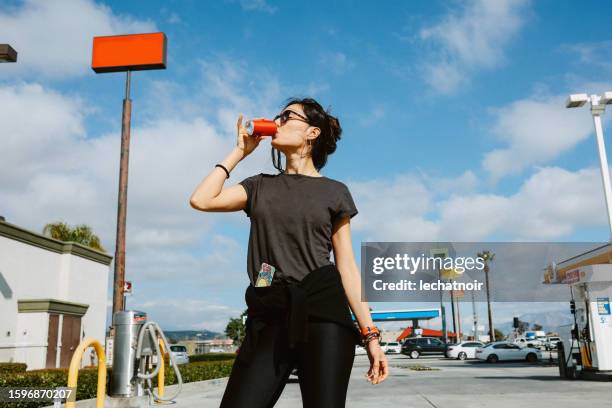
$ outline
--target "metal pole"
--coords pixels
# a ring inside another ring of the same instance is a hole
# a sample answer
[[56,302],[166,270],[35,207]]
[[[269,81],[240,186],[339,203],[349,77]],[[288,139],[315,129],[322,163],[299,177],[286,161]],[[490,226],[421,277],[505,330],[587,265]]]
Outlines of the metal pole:
[[460,300],[458,296],[457,298],[457,306],[456,304],[457,310],[457,320],[458,324],[457,341],[459,344],[462,340],[462,334],[461,336],[462,329],[461,324],[460,305]]
[[[451,306],[452,318],[453,330],[455,334],[455,343],[459,342],[458,341],[458,336],[456,322],[455,310],[455,306],[454,291],[452,290],[450,291],[451,297]],[[453,281],[451,278],[450,282],[453,283]]]
[[472,298],[473,322],[474,328],[474,331],[473,329],[474,335],[474,341],[478,341],[478,328],[477,315],[475,301],[474,291],[471,292]]
[[119,183],[117,218],[116,243],[114,270],[113,311],[113,317],[116,312],[124,310],[125,303],[124,300],[125,262],[125,242],[126,228],[127,206],[127,194],[128,178],[131,111],[130,86],[131,85],[131,73],[128,69],[126,76],[125,96],[123,103],[121,143]]
[[488,312],[489,334],[490,338],[488,339],[492,342],[496,341],[495,340],[495,335],[493,326],[492,315],[491,305],[490,301],[489,278],[489,268],[488,263],[486,260],[485,263],[484,270],[485,274],[486,284],[487,306]]
[[[447,329],[446,324],[446,318],[445,307],[443,301],[443,291],[439,291],[440,303],[441,316],[442,324],[443,339],[445,344],[448,343]],[[438,268],[439,280],[441,280],[441,270],[442,269]]]
[[605,104],[600,104],[600,97],[596,95],[591,95],[591,111],[593,118],[599,154],[601,172],[605,198],[608,218],[610,231],[611,231],[611,241],[612,239],[612,210],[611,206],[612,198],[612,190],[610,184],[610,178],[607,157],[605,147],[601,116],[605,109]]

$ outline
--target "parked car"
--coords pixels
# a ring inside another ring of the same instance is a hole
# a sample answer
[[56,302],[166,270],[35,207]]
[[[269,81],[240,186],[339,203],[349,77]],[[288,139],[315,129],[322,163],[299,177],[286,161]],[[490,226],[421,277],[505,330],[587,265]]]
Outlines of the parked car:
[[439,354],[445,355],[447,347],[447,345],[439,339],[434,337],[420,337],[416,338],[409,338],[402,344],[401,353],[409,356],[414,359],[418,358],[422,355]]
[[211,348],[209,351],[209,353],[225,353],[225,350],[222,348],[218,348],[219,347],[215,348]]
[[561,339],[560,337],[552,336],[550,338],[549,336],[544,344],[546,350],[548,351],[557,349],[557,343],[562,340]]
[[367,352],[365,348],[359,345],[356,345],[355,348],[355,355],[367,355]]
[[184,364],[189,363],[189,358],[188,356],[186,347],[181,345],[170,345],[170,351],[177,365],[178,364]]
[[505,342],[498,342],[490,343],[483,347],[476,349],[475,354],[477,359],[486,361],[490,363],[495,363],[499,361],[510,360],[524,360],[530,362],[535,362],[541,359],[541,354],[540,349],[528,347],[521,347],[516,344],[503,341]]
[[400,354],[402,350],[401,348],[401,344],[398,342],[389,342],[383,347],[383,351],[387,354]]
[[543,345],[539,339],[533,338],[517,337],[519,338],[514,339],[513,343],[521,347],[525,347],[538,348],[542,347]]
[[451,358],[455,358],[460,360],[471,359],[475,358],[475,353],[476,349],[484,347],[484,343],[473,341],[467,341],[457,344],[452,344],[448,345],[446,353],[446,357]]

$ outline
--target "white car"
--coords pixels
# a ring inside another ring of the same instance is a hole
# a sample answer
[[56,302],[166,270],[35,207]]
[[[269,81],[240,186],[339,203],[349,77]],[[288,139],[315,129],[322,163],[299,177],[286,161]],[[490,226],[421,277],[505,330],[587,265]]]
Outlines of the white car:
[[557,349],[557,343],[562,340],[560,339],[562,338],[558,337],[551,336],[550,338],[549,336],[544,344],[546,350],[548,351]]
[[367,352],[365,348],[359,345],[356,345],[355,348],[355,355],[367,355]]
[[400,354],[401,352],[401,344],[397,342],[389,342],[385,344],[382,348],[386,355],[387,354],[392,354],[390,353],[396,354]]
[[185,364],[189,363],[189,358],[188,356],[186,347],[181,345],[171,345],[170,350],[177,365],[180,364]]
[[524,360],[530,362],[535,362],[541,359],[541,353],[539,349],[528,347],[521,347],[516,344],[508,342],[493,342],[495,343],[490,343],[481,348],[477,348],[475,354],[477,359],[486,361],[490,363],[495,363],[504,360]]
[[474,359],[475,357],[476,349],[484,347],[484,343],[473,341],[467,341],[457,344],[453,344],[448,346],[446,353],[446,357],[451,358],[462,360],[469,359],[467,358]]
[[514,344],[515,344],[521,347],[528,347],[539,348],[543,345],[542,344],[540,340],[534,338],[528,339],[524,337],[519,337],[514,340]]

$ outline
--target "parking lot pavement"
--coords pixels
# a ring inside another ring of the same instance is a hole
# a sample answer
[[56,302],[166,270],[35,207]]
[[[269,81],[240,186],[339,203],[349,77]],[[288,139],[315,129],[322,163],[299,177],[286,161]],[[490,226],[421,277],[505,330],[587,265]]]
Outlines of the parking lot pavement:
[[[414,360],[402,355],[389,355],[390,377],[381,384],[373,385],[367,382],[364,377],[369,365],[368,356],[356,356],[348,391],[347,404],[349,408],[398,406],[419,408],[423,407],[432,408],[494,407],[551,408],[582,406],[609,406],[612,383],[561,380],[558,375],[558,367],[545,364],[531,364],[520,362],[490,364],[471,360],[463,361],[445,359],[437,356],[424,357]],[[177,399],[176,407],[218,407],[226,382],[220,382],[217,386],[199,392],[196,387],[190,388]],[[280,408],[302,407],[299,385],[296,380],[287,384],[276,406]],[[416,365],[436,369],[432,371],[417,371],[410,369]]]

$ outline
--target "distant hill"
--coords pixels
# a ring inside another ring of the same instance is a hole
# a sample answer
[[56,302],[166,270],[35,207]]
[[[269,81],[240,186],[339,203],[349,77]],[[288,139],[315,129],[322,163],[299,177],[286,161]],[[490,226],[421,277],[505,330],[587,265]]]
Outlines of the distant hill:
[[225,334],[206,330],[195,331],[191,330],[181,330],[177,331],[164,331],[164,333],[170,342],[186,340],[204,340],[219,339],[226,338]]

